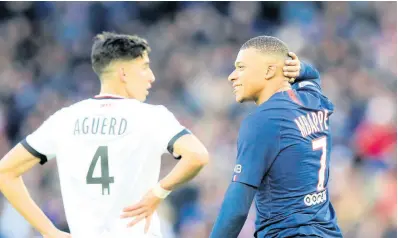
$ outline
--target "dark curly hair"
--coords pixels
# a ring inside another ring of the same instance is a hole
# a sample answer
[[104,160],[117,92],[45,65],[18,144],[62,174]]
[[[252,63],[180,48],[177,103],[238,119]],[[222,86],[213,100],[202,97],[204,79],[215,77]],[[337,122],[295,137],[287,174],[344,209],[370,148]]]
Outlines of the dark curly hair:
[[142,38],[135,35],[129,35],[119,34],[107,32],[102,32],[104,33],[99,34],[94,37],[94,42],[92,47],[91,58],[92,67],[95,73],[100,76],[104,70],[112,61],[117,60],[131,60],[140,57],[142,57],[145,52],[149,53],[150,49],[149,45],[146,40]]

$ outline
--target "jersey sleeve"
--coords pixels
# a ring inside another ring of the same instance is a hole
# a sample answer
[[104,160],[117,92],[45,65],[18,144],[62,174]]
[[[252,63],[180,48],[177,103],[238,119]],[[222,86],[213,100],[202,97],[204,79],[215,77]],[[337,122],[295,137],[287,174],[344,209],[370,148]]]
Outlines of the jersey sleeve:
[[40,159],[40,164],[45,164],[49,160],[53,159],[56,154],[56,141],[57,132],[61,126],[59,121],[61,117],[59,116],[60,112],[59,110],[42,123],[40,127],[26,137],[21,143],[30,153]]
[[321,92],[321,82],[320,75],[317,69],[315,68],[311,65],[307,63],[303,62],[301,62],[301,67],[300,74],[296,79],[292,85],[293,90],[294,89],[303,89],[301,88],[309,89],[313,89],[317,90]]
[[256,116],[252,115],[251,117],[243,121],[239,132],[238,143],[237,162],[234,170],[233,179],[234,182],[240,182],[257,187],[261,184],[262,180],[279,152],[280,142],[280,127],[266,116]]
[[157,126],[155,127],[157,128],[155,134],[160,147],[163,149],[163,154],[168,152],[173,155],[174,158],[179,159],[182,157],[174,152],[174,144],[181,136],[192,133],[184,127],[180,123],[170,111],[166,107],[162,106],[158,106],[158,113],[156,118],[155,118]]

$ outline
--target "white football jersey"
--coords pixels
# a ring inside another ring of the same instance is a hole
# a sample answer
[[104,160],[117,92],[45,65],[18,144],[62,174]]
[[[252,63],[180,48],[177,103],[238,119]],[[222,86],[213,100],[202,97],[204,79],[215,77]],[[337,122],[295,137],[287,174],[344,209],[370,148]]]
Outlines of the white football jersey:
[[133,99],[128,99],[112,96],[99,96],[95,98],[87,99],[60,110],[47,119],[38,129],[28,136],[22,143],[31,153],[40,158],[42,164],[56,156],[59,173],[62,193],[67,220],[73,237],[78,238],[88,238],[161,237],[159,219],[157,215],[153,216],[149,232],[144,236],[145,220],[130,228],[125,227],[133,218],[121,219],[122,209],[136,203],[158,182],[161,162],[161,155],[168,151],[173,154],[173,144],[180,136],[189,133],[164,106],[157,106],[143,103]]

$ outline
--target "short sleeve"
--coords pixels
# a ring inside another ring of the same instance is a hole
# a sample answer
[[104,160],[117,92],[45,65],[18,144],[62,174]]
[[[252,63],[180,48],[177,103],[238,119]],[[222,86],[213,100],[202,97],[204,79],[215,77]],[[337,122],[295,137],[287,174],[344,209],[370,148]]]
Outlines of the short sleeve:
[[32,133],[27,136],[21,143],[30,153],[40,159],[40,164],[44,165],[43,164],[50,160],[54,158],[56,154],[56,139],[57,131],[59,131],[60,125],[59,121],[60,117],[60,111],[58,111],[41,124],[42,125]]
[[[239,132],[237,160],[233,176],[233,181],[248,184],[257,187],[261,184],[262,180],[279,152],[280,148],[280,126],[275,123],[263,115],[252,115],[243,121]],[[261,112],[257,114],[265,114]]]
[[174,153],[174,144],[181,136],[192,133],[184,127],[180,123],[170,111],[166,107],[162,106],[158,106],[158,110],[156,118],[155,117],[156,123],[156,128],[155,135],[160,147],[164,150],[164,154],[168,152],[173,155],[176,159],[180,159],[182,157]]

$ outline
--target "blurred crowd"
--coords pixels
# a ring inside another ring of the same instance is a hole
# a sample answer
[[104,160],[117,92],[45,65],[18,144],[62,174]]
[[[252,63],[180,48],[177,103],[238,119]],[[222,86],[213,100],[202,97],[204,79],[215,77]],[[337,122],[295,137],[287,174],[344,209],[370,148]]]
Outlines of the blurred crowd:
[[[231,85],[227,80],[239,48],[246,40],[259,35],[271,35],[282,39],[302,60],[313,64],[321,73],[323,91],[335,105],[335,112],[330,118],[333,140],[330,193],[345,238],[397,237],[396,196],[397,192],[396,155],[397,21],[396,2],[164,2],[0,2],[0,151],[1,157],[13,146],[35,129],[50,115],[62,107],[97,94],[99,90],[99,82],[90,66],[90,54],[93,35],[105,30],[129,34],[137,34],[147,39],[153,51],[150,56],[156,80],[148,102],[164,105],[207,146],[212,156],[211,162],[196,179],[172,193],[159,209],[162,218],[165,238],[207,238],[220,207],[224,193],[231,179],[236,153],[236,139],[241,120],[254,108],[253,104],[235,104]],[[24,176],[28,188],[35,200],[58,227],[68,232],[59,186],[56,161],[52,161],[43,166],[38,166]],[[0,194],[0,238],[18,238],[39,237],[37,233],[20,217]],[[252,237],[254,226],[255,212],[253,208],[239,237]],[[177,163],[166,154],[163,159],[162,176]]]

